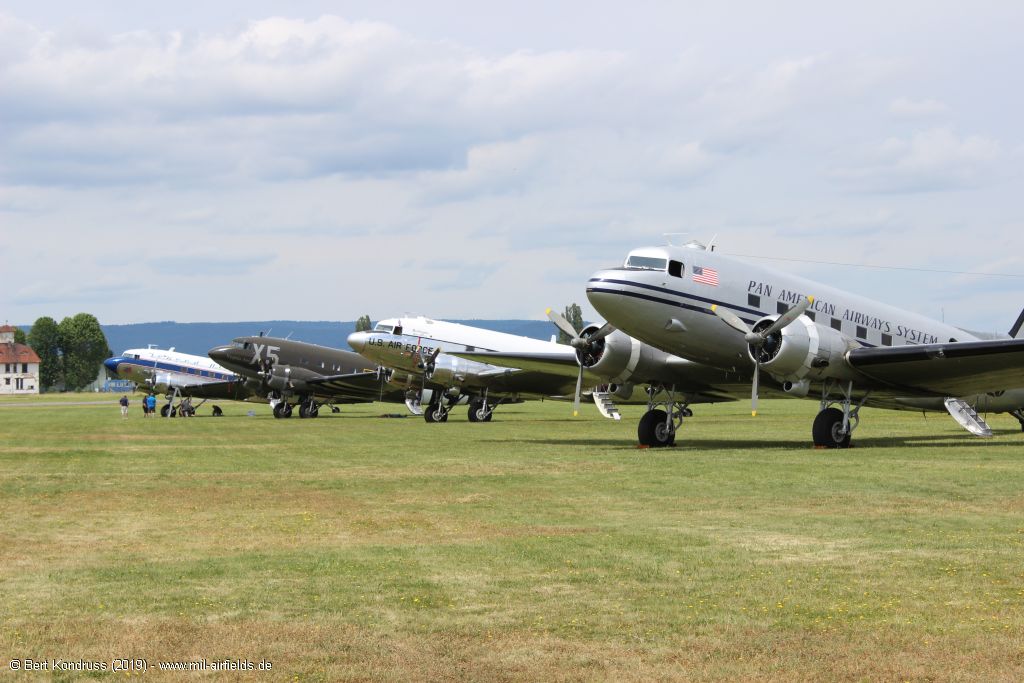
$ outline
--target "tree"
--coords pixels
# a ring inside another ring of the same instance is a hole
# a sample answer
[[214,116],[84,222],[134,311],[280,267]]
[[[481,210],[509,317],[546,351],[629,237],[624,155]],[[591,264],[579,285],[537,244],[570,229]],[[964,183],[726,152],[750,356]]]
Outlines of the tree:
[[[564,318],[571,324],[578,334],[584,328],[584,323],[580,306],[575,302],[565,308]],[[564,332],[559,332],[558,342],[562,344],[569,344],[572,338]]]
[[355,332],[370,331],[372,328],[372,323],[368,315],[363,315],[356,321],[355,326]]
[[30,330],[27,337],[27,343],[40,358],[40,370],[39,383],[41,389],[51,387],[59,383],[63,378],[62,355],[62,344],[59,326],[53,318],[45,316],[37,319]]
[[59,326],[62,343],[64,379],[66,388],[76,390],[83,388],[96,379],[100,365],[111,353],[104,334],[97,319],[92,314],[80,313],[72,317],[63,319]]
[[14,343],[23,345],[27,344],[26,334],[20,327],[16,327],[14,334]]

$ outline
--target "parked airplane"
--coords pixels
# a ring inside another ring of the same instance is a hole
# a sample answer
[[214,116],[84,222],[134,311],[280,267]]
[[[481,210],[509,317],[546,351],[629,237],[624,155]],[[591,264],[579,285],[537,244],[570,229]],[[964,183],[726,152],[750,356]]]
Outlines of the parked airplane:
[[[104,365],[111,376],[132,381],[137,388],[150,393],[167,394],[171,396],[208,399],[244,400],[252,395],[239,377],[207,357],[181,353],[172,348],[165,350],[151,346],[146,348],[128,349],[121,354],[104,361]],[[161,415],[178,414],[170,402],[161,409]]]
[[381,320],[372,332],[353,333],[348,339],[349,345],[375,362],[395,368],[389,381],[407,389],[407,404],[415,411],[420,400],[429,402],[424,415],[427,421],[445,421],[452,406],[468,396],[470,421],[489,421],[497,404],[534,398],[574,396],[577,413],[583,386],[597,387],[591,395],[601,414],[616,419],[620,418],[615,402],[634,401],[634,386],[655,385],[641,401],[685,400],[687,404],[730,401],[748,390],[743,377],[666,354],[608,327],[587,326],[578,336],[567,320],[548,310],[549,318],[574,338],[569,346],[420,317]]
[[386,385],[383,368],[367,368],[368,362],[357,353],[288,339],[260,335],[235,338],[231,344],[215,347],[208,352],[210,358],[239,375],[251,391],[273,403],[273,415],[278,418],[290,418],[294,405],[298,405],[300,418],[317,418],[321,406],[339,404],[370,402],[380,400],[402,402],[405,392]]
[[[819,397],[821,408],[811,429],[815,446],[846,448],[864,405],[903,409],[946,409],[965,429],[982,436],[992,432],[975,411],[1010,412],[1024,425],[1024,311],[1006,336],[974,333],[891,306],[770,268],[750,264],[691,243],[683,247],[669,246],[636,249],[629,253],[622,267],[599,271],[588,280],[587,298],[613,326],[659,349],[751,379],[752,410],[755,415],[761,369],[768,373],[767,384],[795,397]],[[650,410],[640,422],[640,440],[655,447],[670,444],[687,405],[676,401],[665,410]]]

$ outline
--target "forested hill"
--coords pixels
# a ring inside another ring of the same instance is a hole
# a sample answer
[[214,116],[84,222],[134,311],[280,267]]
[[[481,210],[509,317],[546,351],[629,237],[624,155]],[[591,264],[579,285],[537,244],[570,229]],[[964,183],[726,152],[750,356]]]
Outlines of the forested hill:
[[[102,326],[110,347],[116,355],[129,348],[145,348],[149,343],[165,349],[172,347],[181,352],[204,356],[210,348],[231,342],[234,337],[259,334],[261,330],[266,334],[279,337],[290,337],[297,340],[339,348],[348,348],[346,338],[355,328],[355,321],[277,321],[179,323],[174,321]],[[534,320],[452,320],[456,322],[492,330],[547,340],[558,331],[550,322]]]

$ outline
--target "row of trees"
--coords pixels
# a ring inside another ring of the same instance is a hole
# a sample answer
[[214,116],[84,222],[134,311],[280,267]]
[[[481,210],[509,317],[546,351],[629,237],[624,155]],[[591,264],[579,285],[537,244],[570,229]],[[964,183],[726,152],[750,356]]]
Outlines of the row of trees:
[[74,316],[66,317],[59,323],[49,316],[41,317],[35,321],[24,342],[33,349],[40,358],[40,388],[50,388],[62,383],[67,390],[77,390],[85,387],[96,379],[100,365],[111,353],[106,338],[96,317],[87,313],[80,313]]

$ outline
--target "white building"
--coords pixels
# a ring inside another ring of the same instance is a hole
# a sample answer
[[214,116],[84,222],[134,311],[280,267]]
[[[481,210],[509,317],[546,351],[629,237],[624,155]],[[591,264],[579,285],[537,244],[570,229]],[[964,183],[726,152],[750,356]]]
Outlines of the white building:
[[0,329],[0,395],[23,394],[39,394],[39,368],[40,360],[37,354],[28,346],[14,342],[16,328],[4,324]]

